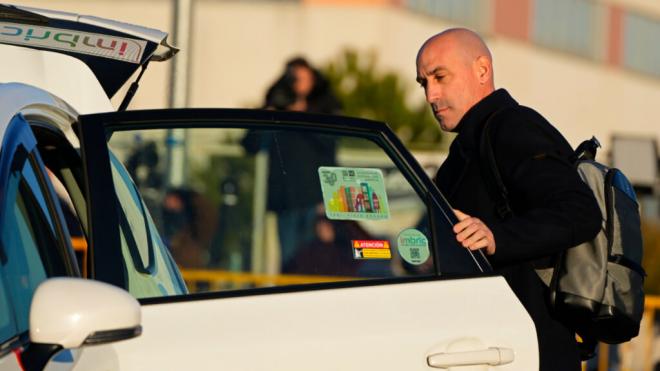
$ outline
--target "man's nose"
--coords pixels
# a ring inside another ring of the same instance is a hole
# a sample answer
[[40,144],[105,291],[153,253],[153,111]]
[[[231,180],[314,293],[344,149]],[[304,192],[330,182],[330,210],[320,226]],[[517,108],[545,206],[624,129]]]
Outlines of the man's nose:
[[426,92],[426,99],[428,103],[432,103],[436,101],[440,98],[441,92],[438,86],[437,86],[433,84],[429,84],[427,87]]

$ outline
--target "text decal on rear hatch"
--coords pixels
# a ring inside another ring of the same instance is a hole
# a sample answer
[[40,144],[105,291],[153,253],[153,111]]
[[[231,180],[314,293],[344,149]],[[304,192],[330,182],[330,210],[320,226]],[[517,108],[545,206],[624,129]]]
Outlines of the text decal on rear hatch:
[[0,22],[0,42],[10,44],[36,47],[95,56],[132,63],[139,64],[144,53],[147,44],[146,40],[139,40],[108,35],[83,32],[79,31],[32,25],[26,25],[14,23]]

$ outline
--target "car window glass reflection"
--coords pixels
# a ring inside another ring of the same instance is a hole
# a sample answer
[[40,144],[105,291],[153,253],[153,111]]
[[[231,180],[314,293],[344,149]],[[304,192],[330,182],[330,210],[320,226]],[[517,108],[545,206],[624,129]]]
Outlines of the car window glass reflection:
[[27,331],[29,308],[32,296],[38,284],[47,278],[47,272],[41,257],[40,251],[44,254],[57,251],[56,239],[46,222],[47,211],[41,207],[42,205],[26,181],[24,174],[34,174],[29,160],[24,166],[22,173],[14,173],[10,176],[6,189],[7,202],[5,212],[6,217],[2,225],[2,244],[5,255],[3,265],[3,271],[17,315],[16,321],[19,332]]
[[111,154],[111,165],[113,179],[120,211],[119,222],[122,247],[122,253],[127,264],[128,288],[131,293],[138,298],[163,296],[183,294],[187,291],[177,271],[170,263],[169,252],[161,239],[152,219],[149,211],[138,195],[134,185],[124,167],[115,157]]
[[[161,129],[113,132],[109,145],[114,169],[124,168],[128,175],[117,188],[119,199],[133,200],[131,215],[141,215],[135,193],[130,189],[129,173],[142,196],[163,244],[181,270],[190,291],[212,291],[244,288],[434,274],[432,244],[426,205],[383,149],[373,139],[316,131],[285,129],[192,128],[171,130]],[[139,217],[129,225],[138,229],[135,242],[145,244],[144,222]],[[120,172],[113,170],[116,182]]]
[[14,314],[9,302],[8,293],[4,282],[6,276],[4,272],[3,264],[0,264],[0,345],[16,335],[16,329],[14,321]]

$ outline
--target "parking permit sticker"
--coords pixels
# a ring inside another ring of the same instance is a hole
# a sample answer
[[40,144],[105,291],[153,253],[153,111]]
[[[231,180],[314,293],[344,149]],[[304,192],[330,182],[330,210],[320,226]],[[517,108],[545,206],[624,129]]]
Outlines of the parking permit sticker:
[[406,229],[400,233],[397,239],[397,246],[400,256],[407,262],[414,265],[420,265],[426,262],[430,256],[430,253],[428,244],[428,240],[424,234],[418,230],[414,229]]
[[389,241],[383,240],[352,240],[353,254],[354,259],[360,260],[367,259],[391,259],[390,245]]
[[319,167],[318,171],[323,195],[326,215],[328,219],[339,220],[384,220],[389,218],[389,210],[383,175],[381,169],[365,168]]

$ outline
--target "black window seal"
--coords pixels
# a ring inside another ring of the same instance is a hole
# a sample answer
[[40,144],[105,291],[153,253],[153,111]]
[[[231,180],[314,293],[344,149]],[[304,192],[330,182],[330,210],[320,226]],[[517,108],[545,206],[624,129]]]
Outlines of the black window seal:
[[352,289],[362,287],[368,287],[411,284],[426,282],[472,279],[482,279],[485,277],[501,277],[494,273],[487,273],[478,276],[471,274],[446,274],[442,276],[432,275],[428,275],[382,278],[316,283],[240,289],[233,290],[193,293],[169,296],[146,298],[139,298],[138,300],[141,305],[153,305],[183,302],[191,302],[209,300],[256,296],[286,294],[302,292],[323,291],[338,289]]

